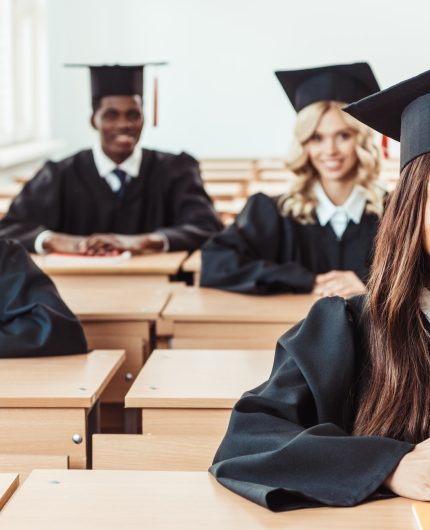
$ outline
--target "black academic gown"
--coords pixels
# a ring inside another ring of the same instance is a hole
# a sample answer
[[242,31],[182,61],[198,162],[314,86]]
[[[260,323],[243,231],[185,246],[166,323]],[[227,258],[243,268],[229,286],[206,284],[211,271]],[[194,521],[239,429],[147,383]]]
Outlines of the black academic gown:
[[412,444],[383,437],[371,436],[351,436],[358,400],[368,382],[369,370],[366,344],[368,329],[362,308],[364,296],[347,301],[338,297],[321,299],[312,308],[307,318],[281,337],[277,345],[273,369],[269,379],[259,387],[244,394],[234,408],[228,429],[210,470],[221,484],[252,501],[276,511],[325,505],[338,506],[353,506],[370,497],[375,499],[393,495],[381,486],[386,477],[393,471],[404,455],[414,448]]
[[300,224],[290,216],[286,217],[280,216],[275,199],[260,193],[251,197],[233,224],[207,242],[202,249],[201,286],[212,287],[235,292],[255,294],[265,294],[289,292],[298,293],[310,292],[314,286],[315,275],[335,270],[353,270],[364,283],[367,279],[372,255],[373,241],[377,231],[378,217],[364,213],[359,224],[350,221],[340,241],[330,225],[321,226],[317,220],[314,224]]
[[53,283],[33,262],[21,245],[15,242],[7,241],[0,241],[0,358],[44,356],[82,353],[86,353],[88,349],[83,330],[78,320],[61,299]]
[[138,176],[127,184],[123,197],[121,201],[97,171],[91,150],[85,150],[57,163],[48,161],[15,199],[5,217],[0,223],[0,237],[17,239],[30,251],[34,252],[34,242],[39,233],[47,229],[57,232],[75,235],[88,235],[96,233],[138,234],[154,232],[161,232],[168,238],[171,251],[196,249],[211,235],[218,231],[222,226],[204,189],[196,160],[184,153],[177,155],[142,149],[142,162]]

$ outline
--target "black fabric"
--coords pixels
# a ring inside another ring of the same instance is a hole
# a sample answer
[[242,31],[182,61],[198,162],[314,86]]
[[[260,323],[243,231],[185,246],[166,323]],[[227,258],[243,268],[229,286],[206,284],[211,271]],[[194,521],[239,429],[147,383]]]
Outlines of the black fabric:
[[402,169],[415,158],[430,151],[430,70],[401,82],[386,89],[351,104],[342,110],[384,135],[401,142],[400,149],[400,165]]
[[372,257],[373,243],[379,221],[377,216],[364,213],[359,225],[350,221],[340,241],[329,224],[322,226],[317,221],[313,224],[302,225],[290,216],[286,217],[280,216],[275,199],[260,193],[251,197],[234,223],[205,244],[202,249],[201,285],[231,291],[254,294],[266,294],[290,292],[295,293],[310,292],[313,288],[315,275],[333,270],[353,270],[363,282],[367,281]]
[[0,358],[43,356],[84,353],[88,351],[86,340],[81,326],[78,320],[63,302],[51,280],[36,266],[27,253],[18,243],[9,241],[0,241]]
[[371,68],[367,63],[353,63],[349,64],[334,65],[298,70],[276,71],[275,74],[291,102],[297,112],[308,105],[320,101],[327,100],[338,101],[348,103],[367,96],[379,90],[379,86]]
[[252,501],[275,511],[281,511],[322,505],[341,506],[353,506],[365,500],[387,497],[393,495],[381,485],[405,454],[412,450],[414,446],[405,442],[382,437],[352,436],[351,432],[360,396],[367,384],[369,376],[367,346],[368,325],[363,317],[363,297],[357,297],[348,301],[338,297],[321,299],[313,306],[307,318],[281,337],[277,345],[273,369],[268,380],[258,387],[244,394],[234,407],[226,435],[217,452],[210,470],[221,484]]
[[118,65],[110,66],[90,66],[91,80],[91,93],[93,98],[98,98],[111,95],[143,95],[143,65],[133,66],[122,66]]
[[138,177],[130,179],[121,199],[98,174],[91,150],[82,151],[58,163],[49,161],[25,187],[12,203],[8,212],[0,224],[0,237],[16,238],[30,251],[34,251],[34,241],[38,234],[47,229],[57,232],[78,235],[87,235],[98,233],[138,234],[156,232],[165,234],[169,241],[171,251],[196,249],[212,234],[219,230],[222,226],[204,189],[196,160],[184,153],[176,155],[143,149],[142,163]]

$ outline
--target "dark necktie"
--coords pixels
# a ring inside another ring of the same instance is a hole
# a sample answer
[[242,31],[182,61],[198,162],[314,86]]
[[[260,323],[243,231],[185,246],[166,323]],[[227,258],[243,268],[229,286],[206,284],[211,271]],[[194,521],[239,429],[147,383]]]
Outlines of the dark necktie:
[[113,172],[117,177],[120,183],[120,187],[117,192],[117,196],[120,200],[124,197],[127,181],[127,173],[123,170],[119,168],[117,168],[113,170]]

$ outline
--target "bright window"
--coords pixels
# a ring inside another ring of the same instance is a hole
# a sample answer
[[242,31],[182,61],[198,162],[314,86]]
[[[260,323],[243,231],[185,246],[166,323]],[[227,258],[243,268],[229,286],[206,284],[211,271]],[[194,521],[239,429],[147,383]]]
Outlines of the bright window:
[[17,144],[42,140],[48,137],[49,118],[48,113],[48,81],[46,29],[46,0],[0,0],[0,147],[8,146]]

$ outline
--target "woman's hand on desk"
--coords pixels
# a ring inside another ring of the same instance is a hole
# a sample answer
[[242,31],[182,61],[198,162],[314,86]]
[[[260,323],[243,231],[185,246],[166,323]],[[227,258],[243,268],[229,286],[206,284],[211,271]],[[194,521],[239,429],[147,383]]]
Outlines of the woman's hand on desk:
[[327,273],[316,275],[314,288],[312,294],[315,294],[319,296],[336,296],[347,297],[358,294],[362,294],[366,292],[366,288],[364,284],[353,271],[331,271]]
[[95,234],[88,237],[86,244],[86,253],[92,255],[99,255],[116,253],[120,252],[129,251],[133,254],[139,254],[162,251],[164,247],[164,243],[162,238],[156,234],[129,235],[115,234]]
[[410,453],[404,456],[395,469],[387,478],[383,484],[394,493],[400,496],[412,499],[426,501],[430,501],[430,438],[418,444]]

